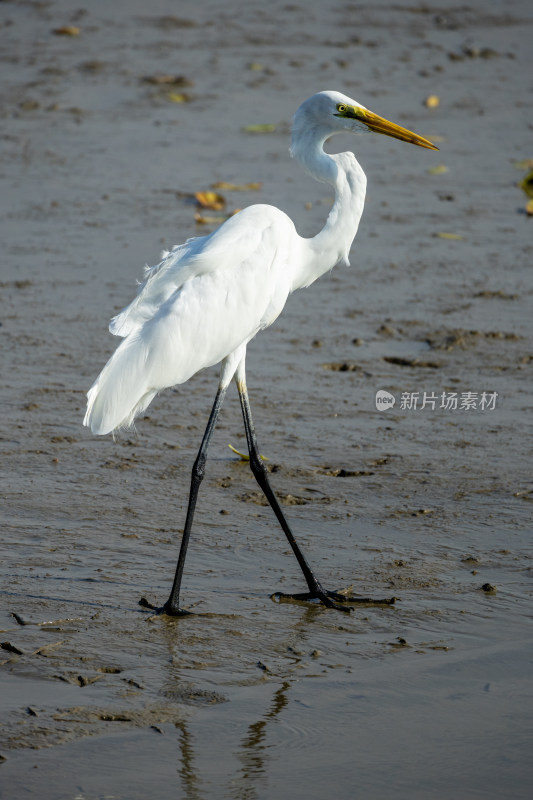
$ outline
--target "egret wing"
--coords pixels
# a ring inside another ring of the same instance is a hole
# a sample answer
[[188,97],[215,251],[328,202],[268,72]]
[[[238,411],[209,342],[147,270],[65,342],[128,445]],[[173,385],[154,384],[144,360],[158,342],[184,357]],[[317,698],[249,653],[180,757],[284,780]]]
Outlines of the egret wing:
[[162,253],[162,260],[156,265],[151,267],[146,266],[144,272],[144,281],[140,283],[137,295],[132,302],[111,320],[109,327],[110,332],[118,336],[125,337],[141,326],[146,321],[151,318],[164,301],[193,274],[196,268],[195,254],[200,251],[209,237],[202,237],[188,240],[185,244],[174,246],[170,252],[166,251]]
[[[197,372],[219,362],[273,321],[281,311],[291,288],[291,278],[287,260],[293,227],[288,217],[270,206],[253,206],[242,212],[200,243],[194,254],[184,255],[176,265],[167,264],[149,278],[137,299],[139,303],[124,318],[124,323],[132,325],[129,332],[104,369],[89,393],[89,404],[85,421],[96,433],[105,433],[119,427],[127,427],[161,389],[184,382]],[[176,289],[176,284],[185,274],[185,278]]]

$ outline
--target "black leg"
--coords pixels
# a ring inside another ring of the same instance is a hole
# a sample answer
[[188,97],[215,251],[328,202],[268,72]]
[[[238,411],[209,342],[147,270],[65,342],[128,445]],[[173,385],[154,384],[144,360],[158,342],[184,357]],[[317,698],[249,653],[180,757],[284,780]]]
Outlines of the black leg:
[[226,392],[226,387],[219,387],[202,441],[199,451],[192,470],[191,485],[186,518],[174,580],[170,595],[162,610],[164,613],[174,616],[178,616],[189,613],[180,609],[179,604],[179,595],[187,549],[191,531],[199,488],[204,476],[207,450]]
[[300,600],[320,600],[325,606],[349,612],[350,608],[337,603],[362,603],[367,604],[392,605],[396,599],[374,600],[367,598],[352,597],[340,592],[332,592],[324,589],[312,570],[298,545],[269,482],[267,471],[259,453],[246,385],[244,380],[237,379],[237,384],[243,415],[252,472],[275,514],[283,530],[299,564],[309,588],[309,592],[289,595],[276,592],[276,597]]

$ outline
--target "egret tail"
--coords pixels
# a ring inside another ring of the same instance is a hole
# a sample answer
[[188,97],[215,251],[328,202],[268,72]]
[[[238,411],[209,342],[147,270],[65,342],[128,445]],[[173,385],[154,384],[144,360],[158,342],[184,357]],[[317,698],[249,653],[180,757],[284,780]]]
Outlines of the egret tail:
[[93,433],[103,435],[118,429],[130,427],[137,416],[144,411],[161,387],[154,387],[150,381],[150,369],[146,368],[150,359],[148,349],[139,345],[133,335],[124,340],[104,368],[87,394],[88,402],[84,425],[90,427]]

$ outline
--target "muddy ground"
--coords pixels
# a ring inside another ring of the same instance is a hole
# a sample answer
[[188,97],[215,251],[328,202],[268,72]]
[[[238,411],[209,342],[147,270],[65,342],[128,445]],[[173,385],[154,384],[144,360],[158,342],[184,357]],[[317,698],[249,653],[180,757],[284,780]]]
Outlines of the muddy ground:
[[[0,2],[1,116],[1,415],[2,535],[0,796],[7,799],[196,798],[475,798],[530,797],[531,770],[531,373],[532,225],[519,184],[532,165],[531,5],[524,1],[454,3],[188,2],[21,2]],[[335,141],[335,149],[354,147],[370,179],[367,203],[348,269],[340,268],[291,298],[280,320],[248,347],[248,381],[262,451],[296,534],[324,583],[366,595],[399,597],[394,608],[360,607],[350,615],[271,600],[271,592],[303,589],[301,575],[247,468],[226,446],[246,449],[235,391],[230,393],[213,441],[185,575],[183,603],[196,614],[176,620],[155,616],[137,604],[141,596],[161,604],[169,593],[182,528],[190,471],[217,385],[216,368],[159,397],[129,435],[96,438],[81,426],[87,389],[117,343],[105,330],[110,316],[131,300],[144,263],[156,263],[160,250],[214,228],[223,215],[252,202],[274,203],[292,216],[303,236],[320,230],[331,202],[329,189],[310,180],[287,155],[291,114],[304,98],[320,89],[337,89],[438,143],[438,154],[378,136]],[[199,210],[190,195],[220,181],[261,187],[226,191],[222,211]],[[474,399],[476,408],[440,407],[443,394]],[[394,409],[377,410],[374,396],[382,388],[396,396]]]

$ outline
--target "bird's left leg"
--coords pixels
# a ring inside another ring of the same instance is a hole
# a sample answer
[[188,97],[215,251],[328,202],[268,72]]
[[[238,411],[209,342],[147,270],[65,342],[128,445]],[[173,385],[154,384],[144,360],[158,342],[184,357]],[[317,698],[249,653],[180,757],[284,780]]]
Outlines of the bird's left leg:
[[394,598],[379,600],[372,600],[368,598],[352,597],[340,592],[325,590],[311,568],[297,543],[278,501],[269,483],[267,471],[259,452],[246,385],[243,361],[237,370],[236,381],[243,415],[252,472],[275,514],[299,564],[309,588],[309,593],[288,594],[276,593],[276,597],[300,600],[318,600],[328,607],[349,612],[350,608],[338,603],[356,603],[386,605],[394,604]]
[[183,572],[199,489],[205,473],[205,466],[208,446],[227,390],[227,383],[220,382],[219,386],[197,457],[192,468],[191,483],[186,517],[174,580],[170,595],[164,606],[159,610],[142,597],[140,604],[144,607],[152,608],[160,613],[165,613],[171,616],[183,616],[190,613],[180,608],[179,597]]

